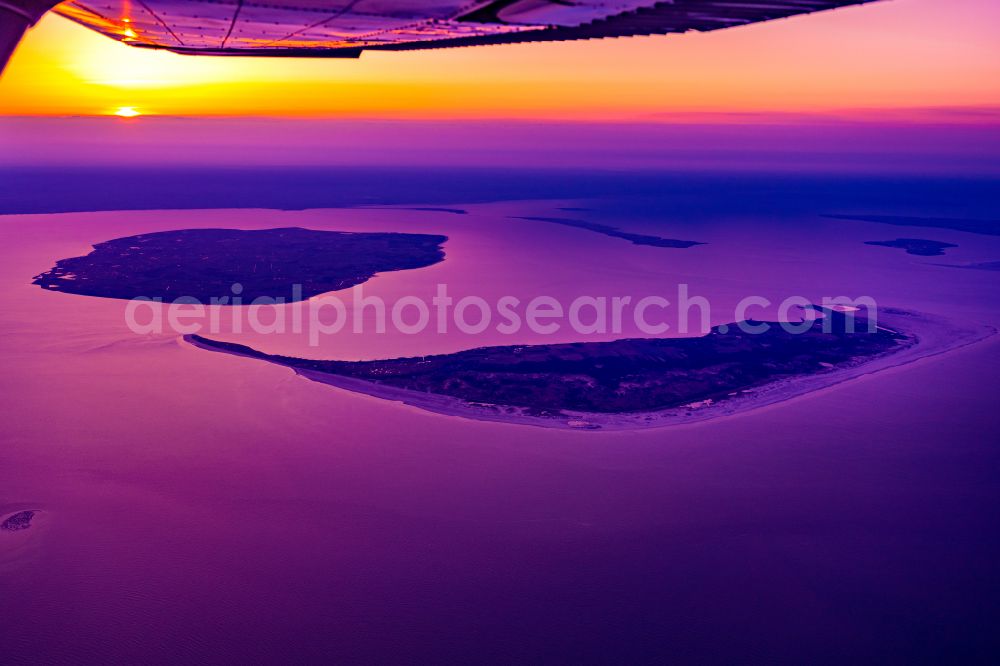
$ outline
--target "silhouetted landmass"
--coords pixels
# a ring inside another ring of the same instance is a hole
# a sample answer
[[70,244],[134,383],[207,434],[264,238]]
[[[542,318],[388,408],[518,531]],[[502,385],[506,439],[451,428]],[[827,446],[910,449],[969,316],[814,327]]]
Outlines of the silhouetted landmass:
[[438,207],[408,207],[404,210],[422,211],[427,212],[437,212],[463,215],[467,215],[468,211],[462,209]]
[[[153,166],[140,164],[35,166],[30,164],[0,165],[0,214],[50,213],[80,211],[210,209],[314,209],[388,205],[460,207],[464,204],[535,200],[579,202],[579,206],[593,208],[594,219],[618,225],[617,220],[699,220],[740,217],[751,211],[760,216],[815,216],[817,211],[871,211],[947,209],[959,200],[972,217],[997,219],[996,178],[988,175],[993,165],[984,159],[986,176],[965,173],[904,175],[897,172],[850,174],[836,168],[829,172],[762,170],[755,161],[752,171],[684,169],[662,171],[648,168],[619,170],[598,168],[587,162],[578,168],[548,168],[331,165],[296,167],[282,165],[233,167],[200,165],[193,158],[190,164]],[[823,160],[821,155],[805,157],[812,163]]]
[[845,215],[829,214],[822,216],[827,218],[870,222],[903,226],[910,226],[948,229],[986,235],[1000,235],[1000,219],[952,218],[885,215]]
[[624,239],[638,245],[675,248],[687,248],[705,243],[700,242],[671,239],[655,236],[625,232],[613,226],[573,219],[565,218],[524,216],[513,216],[513,219],[544,222],[563,225],[587,230],[613,237]]
[[957,245],[949,243],[931,240],[921,239],[900,238],[889,241],[865,241],[867,245],[890,247],[903,249],[909,254],[923,256],[939,256],[944,254],[944,249],[958,247]]
[[402,210],[425,212],[435,212],[462,215],[467,215],[468,211],[464,209],[443,207],[425,206],[362,206],[362,208],[369,209]]
[[[45,289],[91,296],[128,299],[143,296],[171,301],[184,295],[208,304],[212,298],[233,297],[232,285],[242,284],[242,304],[259,297],[284,298],[287,303],[363,283],[379,272],[419,268],[440,262],[444,256],[441,244],[447,240],[446,236],[397,233],[359,233],[310,230],[296,227],[261,230],[211,229],[190,229],[136,235],[98,243],[89,255],[59,260],[53,269],[35,277],[33,283]],[[301,285],[301,293],[293,293],[293,285]]]
[[945,264],[939,264],[937,265],[959,268],[992,271],[1000,271],[1000,261],[993,261],[989,262],[985,262],[961,265]]
[[186,339],[202,347],[264,360],[309,373],[350,378],[378,385],[456,398],[464,402],[521,408],[532,415],[558,415],[564,410],[603,414],[657,411],[704,401],[720,401],[741,391],[791,377],[827,372],[888,353],[910,338],[891,330],[868,325],[867,318],[825,310],[827,319],[806,323],[804,332],[794,333],[772,323],[765,332],[753,334],[735,325],[715,328],[710,334],[699,338],[628,339],[606,342],[486,347],[442,355],[369,361],[316,360],[267,354],[245,346],[194,335]]
[[15,513],[10,516],[0,524],[0,530],[13,531],[18,531],[28,529],[35,514],[35,511],[27,510]]

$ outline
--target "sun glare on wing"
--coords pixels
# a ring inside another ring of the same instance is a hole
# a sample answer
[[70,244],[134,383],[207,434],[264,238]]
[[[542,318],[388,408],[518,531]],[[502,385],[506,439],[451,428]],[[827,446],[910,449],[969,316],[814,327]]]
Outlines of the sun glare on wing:
[[119,107],[113,112],[115,116],[126,118],[133,118],[142,114],[134,107]]

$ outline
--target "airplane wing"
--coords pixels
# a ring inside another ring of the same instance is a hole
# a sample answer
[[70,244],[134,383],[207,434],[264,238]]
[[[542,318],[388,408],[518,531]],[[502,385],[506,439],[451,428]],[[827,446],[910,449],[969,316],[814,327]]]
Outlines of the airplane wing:
[[56,6],[53,11],[116,40],[138,47],[162,49],[184,54],[325,57],[358,57],[363,50],[399,51],[528,42],[573,40],[714,30],[863,3],[877,0],[576,0],[494,0],[483,2],[464,0],[68,0]]

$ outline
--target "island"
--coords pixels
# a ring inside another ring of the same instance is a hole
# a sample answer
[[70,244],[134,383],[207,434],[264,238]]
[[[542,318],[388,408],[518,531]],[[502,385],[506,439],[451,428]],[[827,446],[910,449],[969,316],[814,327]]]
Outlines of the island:
[[421,212],[435,212],[462,215],[467,215],[468,211],[463,209],[442,207],[436,207],[425,206],[421,207],[402,207],[396,209],[409,210]]
[[705,243],[701,242],[673,239],[650,235],[626,232],[612,226],[575,219],[556,217],[522,216],[511,216],[511,219],[518,219],[528,221],[535,221],[556,224],[578,228],[629,241],[637,245],[642,245],[667,248],[688,248]]
[[401,210],[421,212],[432,212],[459,215],[469,215],[468,210],[457,208],[430,206],[396,206],[367,204],[358,206],[359,209],[368,210],[384,210],[397,211]]
[[[233,304],[233,284],[241,285],[239,302],[248,303],[259,297],[282,298],[287,303],[361,284],[380,272],[421,268],[443,261],[446,236],[425,234],[340,232],[289,227],[255,230],[211,228],[175,230],[135,235],[97,243],[88,255],[59,260],[52,269],[35,277],[32,282],[44,289],[89,296],[125,299],[144,297],[171,301],[183,295],[207,304],[214,298],[230,297],[223,305]],[[293,292],[293,285],[301,288]]]
[[0,530],[7,531],[19,531],[27,529],[31,526],[31,522],[36,512],[31,510],[26,510],[14,513],[5,518],[0,525]]
[[992,333],[992,329],[972,326],[957,326],[940,319],[899,310],[879,310],[877,323],[869,321],[864,312],[814,308],[820,316],[804,320],[797,333],[770,322],[762,332],[761,322],[745,322],[758,330],[750,333],[738,324],[720,325],[704,336],[688,338],[632,338],[613,341],[483,347],[448,354],[366,361],[319,360],[268,354],[244,345],[193,335],[184,338],[198,348],[255,359],[288,367],[307,379],[382,398],[400,401],[431,411],[480,419],[585,429],[628,428],[676,424],[724,415],[783,400],[863,374],[966,343]]
[[1000,271],[1000,261],[989,261],[987,262],[982,262],[958,265],[946,264],[939,264],[937,265],[951,267],[977,270],[996,271]]
[[872,214],[868,215],[826,214],[822,216],[823,218],[853,221],[859,221],[902,226],[937,228],[987,235],[1000,235],[1000,219],[935,217],[908,216]]
[[865,241],[866,245],[880,246],[904,249],[907,254],[922,256],[940,256],[944,254],[944,249],[958,247],[957,245],[945,242],[924,239],[902,238],[888,241]]

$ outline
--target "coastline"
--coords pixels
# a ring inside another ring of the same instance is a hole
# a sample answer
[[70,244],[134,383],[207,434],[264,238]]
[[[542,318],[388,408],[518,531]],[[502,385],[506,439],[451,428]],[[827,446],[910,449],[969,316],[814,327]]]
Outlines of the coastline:
[[[303,369],[267,361],[290,369],[306,379],[377,399],[398,402],[414,408],[446,416],[539,427],[589,431],[608,431],[656,428],[697,423],[733,415],[784,402],[867,375],[932,357],[985,340],[998,332],[994,327],[969,323],[962,325],[942,317],[893,308],[879,310],[879,324],[905,334],[909,341],[889,352],[842,368],[806,375],[798,375],[742,390],[719,402],[701,402],[657,411],[614,413],[598,413],[563,410],[560,416],[539,416],[530,414],[521,408],[482,403],[472,403],[450,396],[420,392],[335,374]],[[201,349],[268,361],[260,357],[202,344],[191,336],[183,336],[186,342]]]

